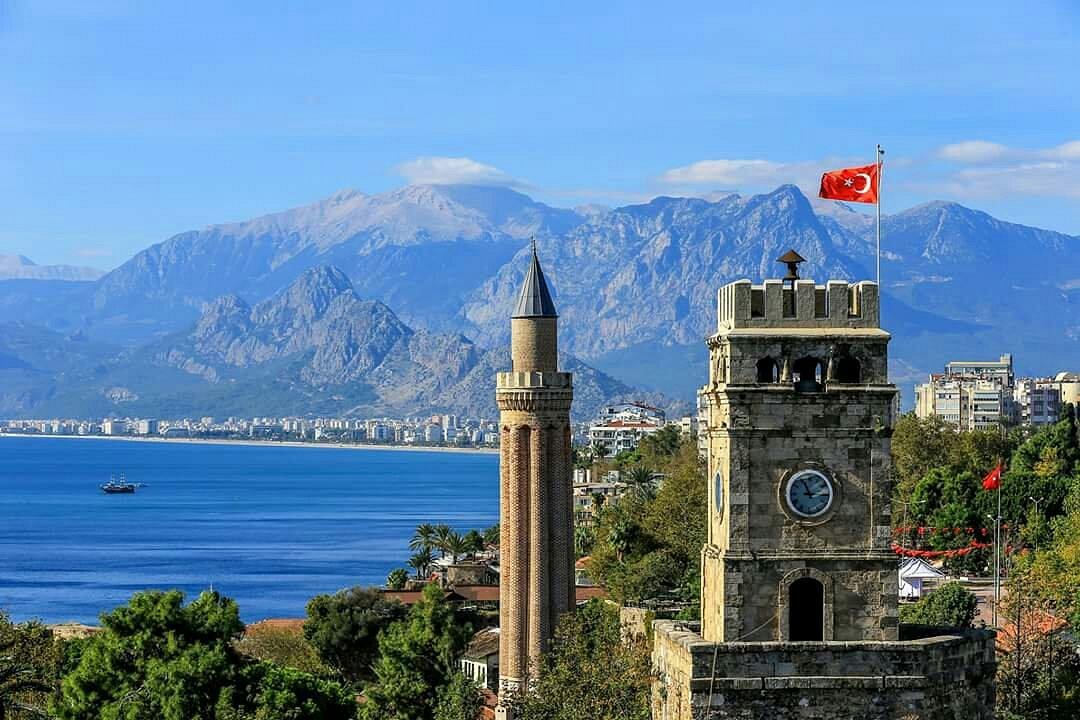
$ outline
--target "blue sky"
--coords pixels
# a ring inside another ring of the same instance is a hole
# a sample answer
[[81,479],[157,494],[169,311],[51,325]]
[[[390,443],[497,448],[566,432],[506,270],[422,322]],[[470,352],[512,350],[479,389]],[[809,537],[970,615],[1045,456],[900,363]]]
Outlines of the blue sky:
[[631,203],[654,196],[728,190],[751,193],[794,181],[809,190],[822,170],[852,162],[871,162],[877,141],[887,147],[885,213],[932,199],[953,199],[1009,219],[1080,235],[1080,82],[1076,79],[1080,4],[1067,0],[890,3],[889,9],[830,3],[529,3],[139,2],[123,0],[0,1],[0,254],[22,253],[37,261],[115,267],[139,249],[182,231],[312,202],[344,187],[378,192],[412,181],[469,181],[512,185],[554,205]]

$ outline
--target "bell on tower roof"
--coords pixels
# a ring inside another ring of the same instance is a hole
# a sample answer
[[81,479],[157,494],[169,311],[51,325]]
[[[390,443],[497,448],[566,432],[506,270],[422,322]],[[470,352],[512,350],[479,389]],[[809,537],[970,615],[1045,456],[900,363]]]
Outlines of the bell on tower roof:
[[512,318],[549,317],[557,317],[557,313],[537,256],[535,240],[532,242],[532,257]]
[[806,260],[793,249],[789,249],[787,252],[777,259],[777,262],[786,264],[788,268],[788,273],[783,279],[783,281],[790,281],[794,287],[794,281],[799,280],[798,265]]

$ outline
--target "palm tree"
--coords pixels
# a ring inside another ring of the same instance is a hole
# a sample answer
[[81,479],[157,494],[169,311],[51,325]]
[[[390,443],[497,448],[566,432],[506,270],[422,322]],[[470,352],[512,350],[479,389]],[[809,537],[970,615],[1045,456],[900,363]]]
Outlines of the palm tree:
[[501,535],[500,532],[500,524],[497,523],[492,526],[484,530],[483,535],[484,542],[486,546],[499,547]]
[[595,541],[595,532],[592,527],[584,526],[576,526],[574,537],[575,553],[578,558],[588,555]]
[[448,545],[450,538],[454,532],[447,524],[440,524],[434,527],[434,538],[433,547],[439,550],[443,557],[449,552]]
[[607,456],[606,448],[603,443],[598,441],[591,444],[590,448],[593,460],[595,462],[604,458]]
[[0,642],[0,720],[4,720],[9,713],[20,712],[24,717],[35,718],[45,718],[49,717],[43,710],[23,701],[27,693],[50,693],[54,689],[42,679],[38,670],[27,664],[16,659],[13,653],[16,643],[16,639]]
[[396,568],[389,573],[386,580],[386,587],[391,590],[400,590],[404,588],[408,580],[408,574],[406,570],[402,568]]
[[409,543],[410,550],[430,550],[434,547],[436,530],[434,526],[429,523],[423,523],[417,527],[413,536]]
[[622,520],[613,524],[608,530],[607,539],[612,548],[616,551],[617,558],[621,563],[625,554],[630,548],[633,540],[634,530],[628,521]]
[[629,485],[631,485],[639,496],[647,499],[652,496],[655,488],[654,481],[654,474],[652,470],[643,465],[636,465],[630,469],[626,475],[626,479]]
[[485,542],[484,536],[478,531],[473,528],[466,533],[464,537],[468,547],[468,552],[481,552],[484,550]]
[[427,575],[427,570],[434,561],[433,555],[430,549],[424,549],[410,556],[407,564],[416,571],[418,581]]
[[470,549],[470,545],[466,538],[453,530],[446,541],[446,551],[451,555],[453,564],[457,562],[459,556],[467,554]]

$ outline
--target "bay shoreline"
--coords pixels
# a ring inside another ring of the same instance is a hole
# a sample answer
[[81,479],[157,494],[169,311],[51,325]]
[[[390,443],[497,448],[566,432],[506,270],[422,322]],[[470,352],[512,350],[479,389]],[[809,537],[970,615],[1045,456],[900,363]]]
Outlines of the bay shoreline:
[[201,445],[229,445],[255,447],[280,447],[375,451],[483,454],[498,454],[498,448],[468,448],[433,446],[387,445],[356,443],[322,443],[291,441],[238,440],[211,438],[162,438],[94,435],[63,435],[20,433],[0,433],[0,442],[4,437],[39,439],[96,440],[142,443],[155,443]]

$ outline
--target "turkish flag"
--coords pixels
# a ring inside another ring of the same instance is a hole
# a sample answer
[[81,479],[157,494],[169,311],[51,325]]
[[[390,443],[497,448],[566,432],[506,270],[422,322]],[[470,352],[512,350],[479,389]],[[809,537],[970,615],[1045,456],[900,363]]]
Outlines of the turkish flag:
[[873,204],[878,203],[879,193],[879,168],[877,164],[867,166],[841,169],[827,172],[822,175],[819,196],[821,198]]
[[1000,463],[983,478],[982,485],[984,490],[991,491],[996,490],[1000,487],[1002,468],[1001,463]]

